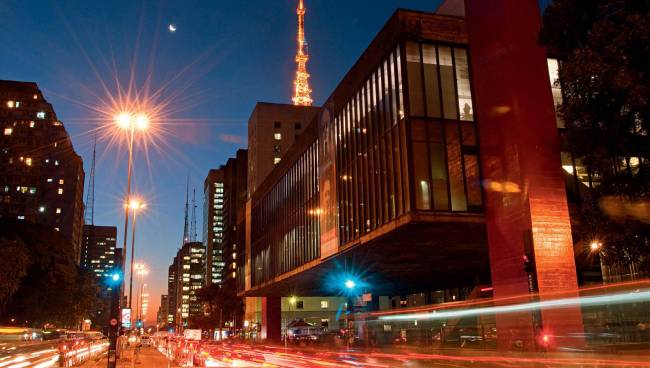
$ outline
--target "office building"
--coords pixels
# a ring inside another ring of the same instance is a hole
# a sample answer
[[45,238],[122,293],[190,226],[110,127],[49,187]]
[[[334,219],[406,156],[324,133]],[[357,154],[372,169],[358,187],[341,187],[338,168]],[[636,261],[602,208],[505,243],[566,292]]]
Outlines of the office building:
[[205,247],[202,242],[187,242],[178,251],[173,263],[169,269],[168,280],[169,314],[174,314],[171,322],[175,326],[177,333],[186,328],[191,327],[192,318],[203,315],[203,306],[197,297],[196,292],[204,286],[205,278],[204,270],[205,264]]
[[157,328],[160,330],[166,330],[168,323],[168,312],[169,304],[168,295],[162,294],[160,299],[160,303],[157,314]]
[[74,150],[69,136],[62,122],[58,120],[52,105],[48,103],[35,83],[0,80],[0,216],[20,219],[46,225],[62,233],[70,242],[76,257],[76,262],[80,263],[83,219],[83,197],[84,175],[82,159]]
[[93,272],[99,278],[108,277],[113,269],[122,266],[115,261],[121,254],[116,248],[117,227],[111,226],[83,225],[83,230],[81,260],[81,266]]
[[178,260],[178,256],[175,256],[172,263],[168,269],[168,290],[167,299],[167,324],[168,328],[172,329],[176,328],[177,314],[179,307],[177,301],[177,278]]
[[248,156],[248,190],[249,196],[254,193],[259,185],[289,149],[308,124],[320,111],[320,107],[304,106],[285,104],[258,102],[255,107],[248,121],[248,145],[249,149]]
[[206,285],[213,283],[222,284],[222,272],[225,266],[222,243],[224,238],[224,168],[218,169],[210,170],[204,182],[203,223],[203,241],[206,251]]

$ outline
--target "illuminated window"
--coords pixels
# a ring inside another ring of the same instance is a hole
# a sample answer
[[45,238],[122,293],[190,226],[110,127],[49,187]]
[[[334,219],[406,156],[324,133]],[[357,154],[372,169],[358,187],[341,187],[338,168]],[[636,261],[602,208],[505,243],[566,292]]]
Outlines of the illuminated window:
[[17,219],[22,220],[26,219],[25,218],[25,216],[24,215],[21,215],[17,216]]
[[[47,178],[47,181],[48,183],[53,181],[53,179],[51,178]],[[47,160],[46,161],[47,163]]]
[[64,179],[59,179],[59,184],[62,185],[64,184]]
[[37,100],[38,99],[38,95],[36,94],[34,94],[33,97],[34,100]]
[[56,208],[56,213],[59,214],[61,213],[61,208]]
[[29,126],[30,128],[34,128],[35,127],[35,123],[34,121],[30,121]]
[[275,157],[274,160],[274,164],[276,164],[280,162],[281,158],[279,157]]
[[323,300],[319,303],[321,304],[321,309],[327,309],[329,306],[329,302],[327,300]]
[[281,133],[274,133],[274,139],[277,140],[281,140],[282,138]]
[[55,162],[55,166],[58,166],[59,165],[59,161],[57,160],[55,160],[54,164]]
[[4,129],[4,135],[9,136],[7,135],[12,135],[13,131],[13,129],[8,127]]
[[63,188],[58,188],[58,193],[59,195],[63,194]]
[[37,190],[35,187],[30,187],[29,189],[29,193],[31,194],[35,194]]
[[39,111],[41,112],[37,112],[36,117],[40,119],[45,119],[46,115],[45,116],[45,112]]
[[41,213],[45,212],[45,208],[44,206],[40,206],[39,208],[39,212],[41,212]]
[[14,108],[15,106],[15,101],[10,100],[8,101],[7,102],[7,107],[10,108]]
[[25,159],[25,162],[27,166],[32,166],[32,158],[29,157]]

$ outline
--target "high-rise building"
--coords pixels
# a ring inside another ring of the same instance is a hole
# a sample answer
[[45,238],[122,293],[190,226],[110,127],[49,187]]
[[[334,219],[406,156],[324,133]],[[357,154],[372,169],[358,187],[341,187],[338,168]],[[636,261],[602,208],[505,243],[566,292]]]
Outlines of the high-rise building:
[[167,324],[168,328],[174,328],[176,325],[178,308],[177,289],[177,278],[178,260],[178,256],[175,256],[172,263],[168,269],[168,274],[167,315]]
[[83,229],[81,259],[81,266],[95,273],[96,276],[100,278],[109,276],[110,272],[116,267],[120,267],[120,264],[116,263],[116,258],[119,252],[116,248],[117,227],[111,226],[83,225]]
[[[187,242],[178,251],[173,263],[170,267],[169,274],[169,278],[170,312],[172,307],[171,300],[172,294],[175,300],[175,306],[173,322],[178,332],[190,326],[192,318],[202,315],[203,311],[203,305],[198,299],[196,292],[204,286],[205,247],[202,242]],[[173,273],[174,276],[173,281],[171,276]]]
[[[225,228],[223,242],[223,255],[226,266],[222,274],[224,282],[236,288],[240,278],[243,283],[243,275],[237,275],[237,266],[243,264],[244,257],[245,235],[245,209],[247,194],[247,182],[248,160],[247,150],[238,150],[235,157],[228,160],[224,168],[224,186],[225,190],[224,207]],[[243,290],[243,284],[239,285]],[[230,280],[236,282],[228,282]]]
[[74,150],[69,136],[63,125],[58,119],[51,104],[46,101],[35,83],[2,80],[0,87],[0,216],[35,222],[51,227],[60,232],[71,242],[78,264],[80,260],[83,219],[83,198],[84,175],[82,159]]
[[168,299],[168,295],[162,293],[160,303],[157,314],[157,325],[158,329],[166,329],[168,324],[168,314],[169,308]]
[[206,285],[213,283],[221,284],[222,280],[222,271],[225,266],[222,247],[224,228],[224,171],[222,167],[218,169],[210,170],[204,182],[203,234],[203,241],[206,251]]
[[306,106],[297,106],[285,104],[258,102],[251,115],[248,122],[248,197],[252,194],[281,159],[311,120],[322,110],[318,107]]

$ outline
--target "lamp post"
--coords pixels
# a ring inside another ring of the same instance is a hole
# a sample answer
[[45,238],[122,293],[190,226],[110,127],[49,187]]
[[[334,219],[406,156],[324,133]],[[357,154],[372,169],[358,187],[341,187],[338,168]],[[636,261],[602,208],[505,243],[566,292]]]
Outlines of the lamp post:
[[[135,114],[127,112],[123,112],[115,116],[114,120],[118,127],[128,131],[128,152],[127,175],[127,182],[125,199],[126,201],[130,200],[131,192],[131,182],[133,163],[133,147],[135,132],[136,130],[146,130],[149,124],[149,119],[147,115],[142,113]],[[129,220],[129,207],[125,205],[125,219],[123,243],[122,269],[124,269],[127,253],[127,239]],[[131,298],[131,294],[129,294],[128,307],[131,308],[132,301]]]
[[136,215],[137,211],[146,207],[146,204],[133,199],[125,205],[126,210],[132,209],[133,213],[132,224],[132,233],[131,256],[130,262],[129,281],[129,292],[128,305],[131,310],[132,308],[132,291],[133,283],[134,261],[135,235]]
[[344,288],[346,296],[347,296],[346,301],[345,327],[346,335],[345,333],[346,343],[346,347],[349,351],[350,345],[351,330],[350,327],[350,316],[354,309],[353,304],[353,297],[356,293],[355,289],[357,285],[355,281],[351,279],[347,279],[344,283]]

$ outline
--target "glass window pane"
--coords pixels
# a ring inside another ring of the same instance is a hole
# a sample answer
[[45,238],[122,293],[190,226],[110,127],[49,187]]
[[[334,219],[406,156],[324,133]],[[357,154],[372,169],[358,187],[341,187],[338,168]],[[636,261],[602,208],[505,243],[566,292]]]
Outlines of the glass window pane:
[[399,94],[399,98],[398,100],[399,104],[398,109],[399,115],[399,119],[403,118],[405,113],[404,112],[403,92],[402,73],[402,68],[401,59],[400,48],[399,45],[396,51],[397,61],[397,78]]
[[451,199],[451,205],[452,211],[467,211],[467,201],[465,196],[460,141],[458,135],[458,127],[456,123],[447,123],[445,126],[445,130],[449,179]]
[[413,42],[407,42],[406,45],[407,73],[408,79],[410,106],[410,112],[411,116],[424,116],[424,112],[422,82],[419,45]]
[[462,143],[465,146],[476,146],[477,142],[476,141],[476,137],[475,128],[473,123],[461,123],[461,127]]
[[466,49],[460,48],[455,48],[454,52],[456,67],[456,73],[458,92],[458,108],[460,112],[460,119],[467,121],[474,121],[473,111],[472,96],[471,92],[468,59]]
[[430,187],[427,157],[428,155],[426,142],[413,142],[413,150],[414,184],[415,188],[414,188],[416,204],[416,209],[421,210],[431,210],[430,195]]
[[443,140],[442,124],[438,123],[428,124],[431,171],[433,180],[432,184],[434,204],[434,209],[447,211],[449,208],[448,183],[447,168],[445,162],[445,150]]
[[430,117],[441,117],[440,99],[438,75],[436,49],[435,45],[426,44],[422,44],[423,65],[426,93],[426,101],[427,115]]
[[440,69],[440,75],[442,90],[442,98],[444,114],[444,118],[449,119],[458,119],[457,110],[457,105],[453,65],[451,53],[451,48],[446,46],[439,46],[438,50]]
[[467,186],[467,199],[469,207],[478,207],[482,205],[481,191],[479,171],[478,162],[478,157],[474,155],[465,155],[464,158],[465,174]]
[[554,104],[556,113],[556,123],[558,128],[564,128],[565,124],[558,112],[559,108],[562,103],[562,92],[559,80],[559,63],[557,59],[548,58],[547,61],[549,76]]

